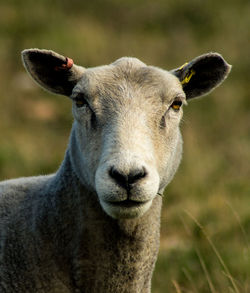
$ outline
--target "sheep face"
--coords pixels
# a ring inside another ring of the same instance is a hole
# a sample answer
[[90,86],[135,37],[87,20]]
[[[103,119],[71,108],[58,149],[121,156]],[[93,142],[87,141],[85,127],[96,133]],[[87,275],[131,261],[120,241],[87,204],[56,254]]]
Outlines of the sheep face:
[[150,207],[154,198],[163,192],[164,188],[171,180],[179,165],[182,151],[182,140],[179,128],[182,115],[182,106],[186,100],[206,94],[220,84],[229,74],[231,67],[218,53],[210,53],[199,56],[180,67],[168,72],[155,67],[151,67],[134,58],[122,58],[110,65],[87,69],[73,64],[73,60],[48,50],[30,49],[22,52],[24,66],[30,74],[41,86],[54,93],[70,96],[73,102],[73,113],[75,120],[72,131],[69,149],[71,161],[75,172],[84,185],[95,192],[104,211],[113,218],[132,218],[142,216]]
[[107,214],[115,218],[129,218],[141,216],[149,209],[153,200],[157,193],[162,191],[172,178],[179,164],[182,150],[182,141],[179,126],[182,115],[182,105],[185,101],[185,95],[178,79],[173,75],[165,71],[152,67],[148,67],[137,59],[131,58],[123,58],[109,66],[104,66],[86,70],[82,78],[77,84],[72,92],[73,110],[75,120],[73,136],[76,141],[72,150],[71,156],[78,174],[84,183],[88,183],[97,193],[101,205]]

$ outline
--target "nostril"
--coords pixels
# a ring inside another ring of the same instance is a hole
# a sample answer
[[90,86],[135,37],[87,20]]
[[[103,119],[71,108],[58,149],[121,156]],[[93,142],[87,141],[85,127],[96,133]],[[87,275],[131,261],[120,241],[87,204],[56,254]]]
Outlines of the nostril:
[[128,189],[130,185],[143,178],[147,176],[147,172],[145,168],[143,166],[140,170],[139,168],[131,170],[128,175],[126,175],[121,172],[117,170],[113,167],[111,167],[109,171],[109,173],[110,177],[114,179],[116,182],[117,183],[124,188]]
[[112,168],[109,171],[109,173],[110,177],[111,177],[120,185],[125,188],[127,188],[128,182],[128,177],[125,175],[116,170],[114,167],[110,167]]
[[141,179],[145,177],[146,177],[147,173],[145,167],[140,168],[142,169],[136,169],[131,171],[128,176],[128,183],[131,184],[132,184]]

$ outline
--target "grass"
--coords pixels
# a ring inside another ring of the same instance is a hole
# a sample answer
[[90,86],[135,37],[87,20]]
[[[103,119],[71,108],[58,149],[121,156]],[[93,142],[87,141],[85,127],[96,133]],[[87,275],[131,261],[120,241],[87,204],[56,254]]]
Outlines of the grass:
[[[201,220],[197,220],[188,210],[183,210],[178,213],[179,218],[176,222],[178,225],[178,233],[174,233],[174,242],[170,231],[168,240],[164,240],[166,236],[162,236],[162,248],[160,253],[160,257],[157,263],[154,279],[154,283],[155,292],[164,292],[165,289],[168,292],[233,292],[248,292],[250,286],[248,273],[249,267],[249,256],[250,258],[249,243],[245,229],[239,221],[239,214],[230,208],[228,212],[236,221],[236,228],[232,231],[238,230],[239,238],[236,242],[234,241],[223,243],[224,239],[223,234],[212,230],[208,232],[210,227],[206,224],[201,224],[204,218],[200,216]],[[246,271],[241,276],[235,267],[244,267]],[[172,288],[169,287],[172,283]]]
[[25,48],[37,47],[52,49],[73,58],[75,62],[87,67],[111,62],[122,56],[134,55],[147,63],[169,69],[175,68],[198,55],[210,51],[218,51],[233,65],[233,69],[226,83],[204,99],[190,102],[185,109],[182,131],[184,138],[184,152],[182,164],[173,181],[166,189],[162,214],[161,248],[153,279],[153,293],[191,292],[250,292],[250,253],[249,249],[250,221],[250,185],[249,181],[250,167],[250,103],[249,94],[250,90],[249,75],[250,61],[249,52],[250,3],[246,0],[209,1],[193,0],[188,1],[138,0],[104,0],[82,1],[76,0],[34,1],[2,0],[0,7],[0,179],[50,173],[57,169],[64,155],[72,122],[70,105],[70,101],[63,97],[50,95],[37,87],[23,71],[19,52]]
[[[186,213],[194,222],[199,228],[201,230],[212,249],[218,260],[225,272],[225,274],[228,278],[230,281],[233,288],[234,292],[239,293],[239,290],[227,266],[219,252],[214,243],[209,236],[202,225],[198,222],[198,220],[193,217],[189,212],[185,211]],[[214,292],[215,290],[208,272],[206,268],[205,264],[199,252],[197,250],[197,254],[199,258],[201,264],[210,288],[211,292]]]

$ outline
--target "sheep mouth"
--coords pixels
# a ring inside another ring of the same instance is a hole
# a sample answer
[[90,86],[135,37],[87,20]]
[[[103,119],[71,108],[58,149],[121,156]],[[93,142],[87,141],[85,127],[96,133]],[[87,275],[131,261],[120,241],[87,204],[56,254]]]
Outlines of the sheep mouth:
[[139,207],[144,205],[149,201],[141,202],[136,201],[128,199],[126,200],[115,202],[108,202],[108,204],[109,204],[116,207],[128,208],[132,208]]
[[113,218],[118,219],[126,219],[137,218],[141,216],[150,208],[152,200],[139,201],[128,199],[124,200],[116,201],[101,201],[101,204],[104,210],[107,214]]

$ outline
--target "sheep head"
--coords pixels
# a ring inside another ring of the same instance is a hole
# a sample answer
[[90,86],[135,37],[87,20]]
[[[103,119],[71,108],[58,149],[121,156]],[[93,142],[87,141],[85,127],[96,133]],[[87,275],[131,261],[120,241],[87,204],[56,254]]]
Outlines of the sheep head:
[[69,96],[73,103],[73,115],[75,119],[71,135],[70,152],[71,161],[75,172],[83,184],[96,193],[104,211],[113,218],[132,218],[142,216],[151,206],[153,199],[161,193],[173,177],[179,165],[182,154],[182,139],[179,127],[183,112],[182,106],[187,100],[207,93],[217,86],[227,77],[230,67],[218,53],[211,53],[200,56],[185,65],[171,71],[166,71],[159,68],[147,65],[135,58],[122,58],[109,65],[87,69],[73,64],[72,60],[64,57],[52,51],[33,49],[22,52],[24,65],[35,81],[48,90],[58,94]]

